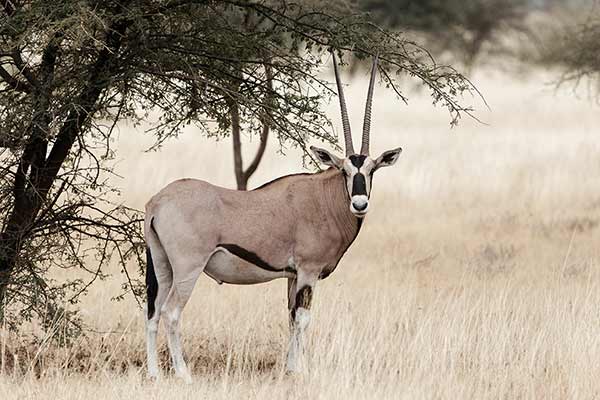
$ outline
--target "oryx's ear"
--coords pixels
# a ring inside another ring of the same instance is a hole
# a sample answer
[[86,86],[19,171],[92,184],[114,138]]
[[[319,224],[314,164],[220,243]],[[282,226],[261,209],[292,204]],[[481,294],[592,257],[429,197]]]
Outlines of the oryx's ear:
[[402,150],[400,147],[392,150],[386,151],[379,156],[375,161],[375,169],[383,167],[392,166],[397,160]]
[[313,153],[318,160],[322,163],[329,166],[334,167],[338,169],[341,169],[343,165],[343,159],[340,158],[331,153],[326,150],[313,146],[309,147]]

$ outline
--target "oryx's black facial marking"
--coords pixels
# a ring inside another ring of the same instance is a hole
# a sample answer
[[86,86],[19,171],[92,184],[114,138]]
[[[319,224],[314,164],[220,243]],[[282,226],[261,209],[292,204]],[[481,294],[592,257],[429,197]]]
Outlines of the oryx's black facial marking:
[[289,267],[286,267],[282,269],[277,269],[270,265],[255,253],[234,244],[218,244],[217,246],[225,249],[236,256],[262,269],[273,272],[286,272],[295,273],[295,270]]
[[352,196],[361,195],[367,195],[366,184],[365,176],[361,173],[356,173],[353,178],[352,192],[351,194]]
[[358,169],[360,169],[364,163],[365,159],[366,161],[367,156],[363,155],[350,155],[349,158],[352,164]]
[[[353,177],[352,189],[351,196],[362,195],[367,195],[366,180],[364,174],[358,172]],[[367,157],[366,155],[350,155],[349,159],[351,163],[356,169],[360,170],[363,166]]]

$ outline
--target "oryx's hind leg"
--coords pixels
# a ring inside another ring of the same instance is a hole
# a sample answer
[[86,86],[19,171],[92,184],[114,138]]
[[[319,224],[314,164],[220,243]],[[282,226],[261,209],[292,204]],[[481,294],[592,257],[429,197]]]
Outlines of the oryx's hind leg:
[[160,375],[159,371],[157,341],[157,335],[162,307],[166,300],[172,285],[172,271],[166,254],[154,232],[150,232],[146,234],[147,246],[147,261],[146,282],[147,294],[146,317],[147,364],[148,374],[151,379],[157,379]]
[[289,297],[288,303],[292,305],[290,314],[291,320],[291,335],[288,350],[286,368],[288,372],[299,372],[303,369],[304,359],[304,333],[308,326],[310,321],[310,311],[314,289],[318,276],[307,275],[299,269],[296,280],[292,282],[288,281]]
[[[163,307],[162,312],[165,319],[167,330],[167,341],[174,371],[176,376],[182,379],[187,383],[191,383],[192,379],[186,363],[183,356],[180,334],[180,320],[181,314],[191,295],[196,282],[199,276],[203,271],[206,264],[206,258],[201,258],[200,263],[181,263],[175,260],[172,262],[174,273],[173,284]],[[180,272],[179,276],[176,272]]]

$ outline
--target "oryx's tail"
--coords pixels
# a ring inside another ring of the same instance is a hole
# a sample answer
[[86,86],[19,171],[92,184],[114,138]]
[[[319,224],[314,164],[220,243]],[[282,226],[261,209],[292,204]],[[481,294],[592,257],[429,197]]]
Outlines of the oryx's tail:
[[[155,301],[157,296],[158,290],[158,283],[154,267],[154,263],[152,257],[151,251],[149,246],[147,244],[146,251],[147,266],[146,271],[146,280],[147,303],[147,316],[149,320],[154,316],[155,310]],[[151,218],[149,228],[146,234],[154,235],[154,239],[158,240],[156,233],[152,224],[152,220]]]

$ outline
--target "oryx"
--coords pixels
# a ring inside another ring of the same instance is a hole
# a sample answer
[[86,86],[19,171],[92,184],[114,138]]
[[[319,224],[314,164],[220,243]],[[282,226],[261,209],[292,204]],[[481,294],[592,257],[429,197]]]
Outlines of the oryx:
[[150,377],[157,378],[159,374],[156,341],[160,315],[166,319],[168,346],[176,375],[189,382],[191,377],[183,358],[178,325],[181,313],[199,276],[204,273],[219,283],[240,284],[256,284],[279,278],[287,278],[291,333],[286,366],[289,371],[300,371],[303,334],[309,322],[311,301],[317,281],[330,275],[358,234],[369,207],[373,173],[381,167],[394,165],[401,152],[401,148],[387,151],[375,160],[369,156],[369,137],[372,99],[377,69],[377,57],[373,62],[366,104],[361,150],[358,155],[354,152],[348,116],[337,64],[334,55],[333,60],[343,123],[346,157],[341,158],[323,149],[310,147],[316,158],[330,168],[322,172],[290,175],[276,179],[252,191],[229,190],[200,180],[184,179],[171,183],[154,196],[146,205],[145,234],[147,245],[147,363]]

